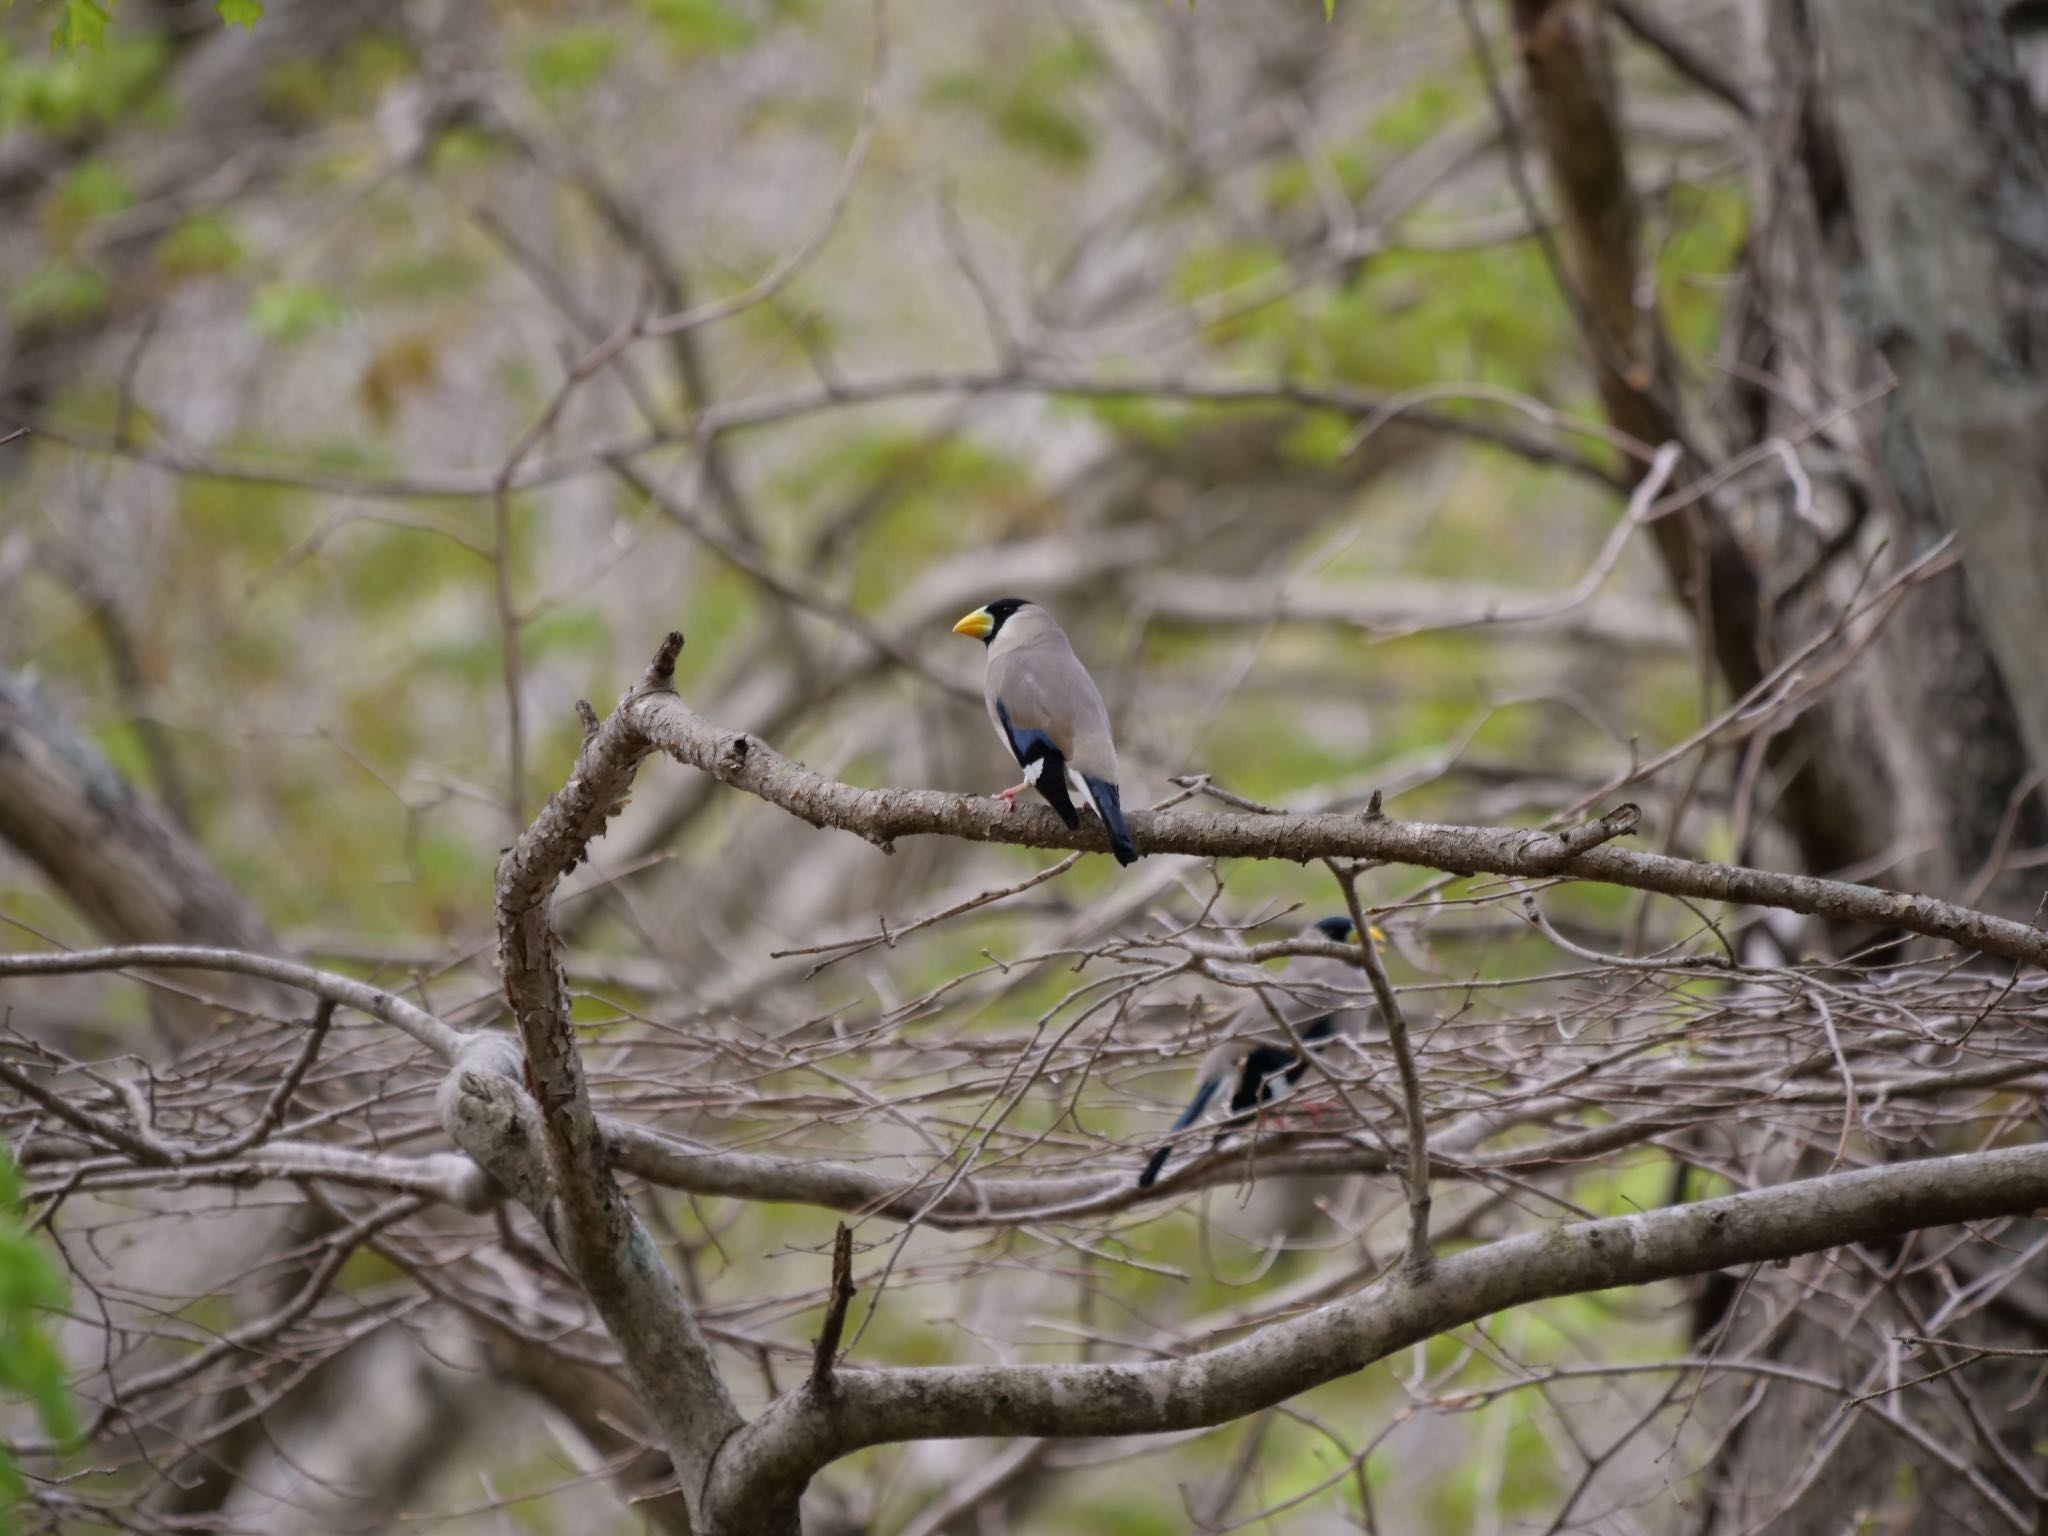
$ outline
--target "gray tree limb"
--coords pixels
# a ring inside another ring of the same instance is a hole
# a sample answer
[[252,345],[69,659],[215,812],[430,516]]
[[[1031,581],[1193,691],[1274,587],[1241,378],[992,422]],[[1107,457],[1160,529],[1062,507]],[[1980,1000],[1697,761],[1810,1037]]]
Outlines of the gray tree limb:
[[707,1502],[714,1511],[744,1511],[792,1498],[825,1463],[860,1448],[905,1439],[1019,1435],[1123,1435],[1187,1430],[1226,1422],[1356,1371],[1415,1343],[1511,1307],[1562,1295],[1635,1285],[1741,1264],[1773,1261],[1922,1228],[2024,1213],[2048,1202],[2048,1146],[2028,1146],[1838,1174],[1626,1217],[1579,1223],[1438,1258],[1427,1272],[1397,1265],[1362,1291],[1229,1344],[1179,1359],[1129,1364],[981,1366],[838,1372],[830,1396],[788,1393],[733,1439],[718,1460]]
[[[1253,814],[1177,810],[1127,813],[1140,851],[1217,858],[1245,857],[1294,861],[1335,858],[1408,864],[1451,873],[1587,879],[1663,895],[1769,907],[1838,920],[1901,928],[2009,959],[2048,966],[2048,934],[2015,921],[1926,897],[1847,882],[1650,854],[1604,844],[1558,858],[1559,838],[1543,831],[1413,822],[1356,814]],[[886,849],[899,837],[943,834],[971,841],[1065,850],[1107,851],[1106,837],[1093,819],[1069,830],[1048,808],[1004,806],[999,800],[931,790],[862,788],[834,781],[778,754],[749,733],[731,731],[695,714],[672,693],[641,693],[621,707],[644,742],[818,826],[853,832]]]
[[[269,931],[189,836],[138,792],[64,722],[35,688],[0,670],[0,841],[17,848],[100,934],[116,938],[166,942],[199,936],[240,951],[267,952],[277,947]],[[163,1015],[176,1035],[187,1038],[209,1026],[206,1010],[174,997],[161,1002]],[[281,995],[273,988],[243,984],[234,999],[245,1006],[278,1008]]]
[[397,995],[356,979],[267,955],[226,948],[139,944],[92,950],[0,955],[0,976],[76,974],[125,969],[150,970],[198,970],[257,978],[357,1010],[396,1028],[450,1062],[456,1058],[466,1037],[438,1018]]
[[158,1169],[127,1166],[84,1171],[76,1169],[31,1184],[27,1193],[38,1199],[74,1192],[131,1188],[176,1188],[213,1183],[241,1186],[268,1180],[314,1180],[346,1186],[411,1194],[462,1210],[486,1210],[499,1197],[479,1165],[466,1156],[446,1151],[415,1156],[392,1153],[369,1153],[318,1143],[271,1141],[256,1153],[193,1166]]
[[[543,1222],[570,1271],[587,1292],[621,1351],[640,1399],[670,1450],[692,1516],[701,1530],[698,1502],[716,1452],[741,1421],[686,1298],[615,1180],[574,1040],[568,990],[552,920],[552,895],[621,803],[651,742],[640,733],[628,705],[645,690],[670,688],[681,635],[670,635],[634,694],[586,740],[574,771],[499,863],[496,891],[501,972],[523,1046],[526,1082],[536,1100],[546,1176],[523,1133],[525,1169],[511,1168],[515,1190]],[[494,1171],[511,1163],[503,1136],[486,1142],[473,1121],[457,1113],[448,1115],[450,1132]],[[482,1070],[464,1070],[455,1104],[476,1103],[489,1082]],[[762,1521],[758,1529],[795,1530],[794,1503],[781,1521]]]

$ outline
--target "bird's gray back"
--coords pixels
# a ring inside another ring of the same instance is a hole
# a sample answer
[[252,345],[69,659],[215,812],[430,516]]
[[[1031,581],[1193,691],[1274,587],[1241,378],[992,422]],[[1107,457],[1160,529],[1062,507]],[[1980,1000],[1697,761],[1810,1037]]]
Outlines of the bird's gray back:
[[1362,968],[1350,962],[1322,956],[1307,956],[1291,961],[1281,980],[1309,1017],[1317,1017],[1338,1009],[1370,1006],[1374,1002],[1369,981]]
[[1250,1048],[1248,1039],[1233,1034],[1227,1036],[1206,1053],[1198,1069],[1197,1082],[1221,1081],[1234,1075],[1239,1071]]
[[1261,982],[1240,1005],[1226,1029],[1226,1036],[1255,1036],[1283,1044],[1289,1028],[1298,1030],[1322,1017],[1335,1015],[1339,1033],[1354,1033],[1377,1007],[1364,972],[1350,963],[1326,957],[1308,956],[1291,961],[1285,970]]
[[1075,770],[1115,784],[1117,765],[1107,714],[1096,686],[1056,624],[1040,611],[1025,608],[1012,617],[991,643],[985,679],[985,697],[992,720],[1003,729],[996,709],[1000,701],[1014,730],[1043,730]]

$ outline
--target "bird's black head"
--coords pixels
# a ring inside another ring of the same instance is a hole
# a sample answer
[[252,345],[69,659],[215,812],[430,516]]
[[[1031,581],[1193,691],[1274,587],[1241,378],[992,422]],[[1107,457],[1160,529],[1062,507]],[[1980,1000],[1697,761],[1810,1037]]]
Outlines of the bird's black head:
[[1349,916],[1340,914],[1327,917],[1318,921],[1314,926],[1324,937],[1335,943],[1343,944],[1351,942],[1356,929]]
[[954,626],[954,632],[981,640],[986,646],[1001,630],[1006,621],[1022,608],[1030,605],[1028,600],[1017,597],[1005,597],[993,601],[967,615]]

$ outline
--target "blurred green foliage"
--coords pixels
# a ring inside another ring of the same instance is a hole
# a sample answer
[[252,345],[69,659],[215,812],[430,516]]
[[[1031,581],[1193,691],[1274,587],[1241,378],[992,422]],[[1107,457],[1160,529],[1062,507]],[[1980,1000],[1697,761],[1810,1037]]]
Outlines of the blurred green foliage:
[[206,210],[183,217],[158,243],[155,253],[156,268],[168,279],[208,276],[228,272],[244,259],[245,249],[228,218],[218,212]]
[[[119,0],[28,0],[27,8],[43,14],[50,28],[49,45],[52,54],[68,54],[105,49],[114,26]],[[265,13],[262,0],[213,0],[221,23],[251,30]],[[12,8],[19,0],[0,0],[0,11]]]
[[1081,103],[1081,90],[1100,76],[1101,63],[1094,49],[1083,38],[1068,37],[995,72],[965,71],[941,75],[927,88],[932,103],[971,114],[988,123],[1001,143],[1061,170],[1075,171],[1086,165],[1094,144]]
[[[24,1195],[11,1155],[0,1148],[0,1397],[24,1401],[32,1407],[45,1435],[66,1442],[78,1433],[64,1362],[50,1336],[47,1318],[67,1306],[67,1289],[61,1272],[23,1224]],[[15,1530],[12,1511],[28,1490],[20,1472],[4,1447],[0,1447],[0,1533]]]
[[348,303],[339,293],[321,284],[281,280],[265,283],[254,292],[249,303],[249,318],[256,328],[275,341],[289,343],[302,340],[321,330],[341,324],[348,316]]
[[107,304],[110,289],[107,280],[92,268],[59,260],[48,260],[28,271],[7,297],[8,316],[18,323],[80,321],[98,314]]
[[521,61],[526,81],[537,97],[555,106],[581,96],[602,80],[612,67],[622,43],[615,31],[598,25],[568,26],[527,47]]
[[743,10],[725,0],[633,0],[637,8],[652,22],[658,33],[679,58],[687,58],[698,53],[731,51],[745,48],[756,36],[756,26]]

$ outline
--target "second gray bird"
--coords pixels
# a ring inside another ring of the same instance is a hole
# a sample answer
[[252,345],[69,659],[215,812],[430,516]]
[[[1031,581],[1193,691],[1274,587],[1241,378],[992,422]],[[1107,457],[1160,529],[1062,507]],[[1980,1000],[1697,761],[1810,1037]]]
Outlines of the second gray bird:
[[[1291,1094],[1311,1066],[1304,1050],[1318,1051],[1340,1035],[1354,1034],[1378,1020],[1377,1004],[1362,991],[1366,981],[1357,963],[1315,955],[1292,962],[1274,988],[1282,993],[1275,1006],[1256,993],[1243,1003],[1199,1068],[1196,1093],[1171,1129],[1177,1134],[1209,1114],[1219,1120],[1212,1147],[1232,1130],[1255,1120],[1262,1109]],[[1311,924],[1300,936],[1351,944],[1357,932],[1348,916],[1339,914]],[[1138,1186],[1147,1189],[1158,1179],[1175,1145],[1170,1141],[1156,1149],[1139,1175]],[[1374,941],[1385,938],[1375,926]],[[1229,1098],[1218,1101],[1227,1086]]]
[[1106,712],[1098,691],[1060,627],[1044,609],[1024,599],[1006,596],[973,611],[954,624],[954,632],[982,640],[987,650],[985,698],[995,728],[1023,771],[1023,782],[1000,793],[1007,804],[1026,788],[1036,788],[1068,827],[1079,826],[1076,798],[1093,808],[1105,826],[1116,861],[1127,866],[1140,857],[1122,814],[1116,756]]

